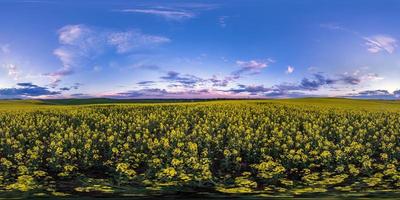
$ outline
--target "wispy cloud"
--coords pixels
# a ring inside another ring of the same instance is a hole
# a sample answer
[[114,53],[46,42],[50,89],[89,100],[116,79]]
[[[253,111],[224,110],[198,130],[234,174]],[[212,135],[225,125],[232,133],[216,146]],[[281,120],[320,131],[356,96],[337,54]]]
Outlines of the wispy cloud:
[[102,33],[97,33],[92,29],[87,26],[80,24],[74,25],[67,25],[61,28],[57,31],[58,37],[59,42],[61,46],[60,46],[52,52],[61,62],[63,66],[59,69],[57,71],[43,74],[45,76],[50,78],[52,82],[51,86],[56,88],[62,77],[74,74],[75,70],[72,68],[82,65],[83,61],[100,52],[103,47],[104,40],[101,37]]
[[335,23],[322,23],[324,24],[320,24],[321,29],[322,28],[331,30],[335,31],[339,31],[346,32],[357,36],[361,36],[360,35],[357,31],[347,28],[342,25]]
[[335,81],[340,81],[347,85],[356,85],[360,84],[362,80],[360,79],[362,78],[353,75],[343,74],[344,75],[340,75],[338,79]]
[[383,77],[382,77],[379,75],[375,73],[369,73],[360,77],[362,78],[360,79],[364,80],[368,80],[377,81],[382,80],[385,78]]
[[232,82],[240,78],[240,76],[234,75],[226,76],[223,78],[218,78],[217,76],[213,75],[212,78],[208,79],[212,84],[212,86],[217,87],[225,87]]
[[363,39],[365,45],[370,53],[374,53],[385,52],[391,54],[393,53],[398,46],[398,42],[397,39],[391,36],[383,34],[381,34],[365,37],[367,36],[364,36],[360,33],[351,29],[349,29],[340,25],[329,23],[325,24],[320,24],[320,27],[332,30],[336,30],[345,32],[350,33],[359,38]]
[[[193,75],[181,75],[180,73],[173,71],[169,71],[167,74],[167,75],[160,77],[161,79],[172,83],[173,85],[186,87],[191,88],[202,82],[204,82],[204,79],[198,77]],[[179,85],[176,85],[177,84]]]
[[237,88],[233,88],[225,91],[235,94],[238,94],[245,93],[249,95],[257,97],[278,98],[290,97],[291,98],[298,97],[307,96],[307,94],[301,92],[295,91],[293,91],[289,89],[279,88],[275,86],[273,87],[265,87],[262,85],[247,85],[239,84]]
[[61,78],[65,76],[72,75],[74,72],[72,68],[73,67],[68,66],[64,66],[64,67],[54,72],[42,74],[44,75],[42,76],[49,77],[51,81],[52,82],[48,85],[53,88],[57,87],[60,82],[61,82]]
[[77,25],[67,25],[63,27],[58,30],[58,37],[59,41],[61,44],[74,45],[82,45],[86,46],[89,44],[83,44],[86,42],[95,42],[93,41],[88,39],[89,35],[92,34],[92,30],[88,27],[84,25],[80,24],[75,24]]
[[141,13],[145,14],[149,14],[159,16],[169,20],[180,20],[189,19],[195,17],[195,15],[193,12],[187,11],[183,11],[167,9],[124,9],[120,11],[122,12]]
[[104,52],[106,47],[114,47],[117,49],[117,53],[126,53],[139,48],[146,48],[153,47],[157,45],[165,43],[170,42],[169,38],[162,36],[147,34],[143,33],[139,30],[135,29],[124,31],[119,31],[107,29],[92,27],[80,24],[81,25],[68,25],[63,27],[58,31],[60,43],[64,45],[75,50],[79,50],[81,54],[87,55],[90,54],[100,53]]
[[246,61],[242,61],[238,60],[240,61],[236,61],[236,64],[244,68],[252,70],[254,69],[257,70],[262,69],[268,66],[268,65],[270,61],[260,61],[254,60]]
[[236,61],[236,64],[240,67],[241,67],[240,69],[234,72],[233,73],[233,74],[238,75],[240,75],[244,73],[257,74],[261,72],[261,70],[269,66],[270,64],[276,62],[272,59],[269,58],[265,60],[254,60],[244,61],[240,60]]
[[99,58],[104,58],[108,59],[108,63],[112,61],[111,59],[118,59],[135,53],[135,51],[153,48],[164,43],[170,42],[169,38],[161,36],[142,33],[140,30],[133,29],[124,31],[103,28],[93,27],[81,24],[77,24],[73,25],[67,25],[59,29],[57,32],[60,45],[53,53],[62,63],[63,67],[54,72],[42,74],[52,79],[52,87],[56,87],[57,85],[64,76],[71,75],[79,69],[86,68],[93,70],[93,66],[99,66],[98,60],[105,60]]
[[74,65],[74,60],[76,59],[77,55],[74,54],[74,52],[66,48],[61,47],[59,48],[54,50],[53,53],[62,63],[64,67],[65,68],[69,68]]
[[154,71],[158,71],[160,70],[160,66],[159,66],[155,64],[137,63],[139,64],[135,64],[131,67],[133,68],[137,68],[138,70],[138,68],[143,69]]
[[249,93],[251,95],[257,95],[261,93],[267,93],[273,90],[272,88],[267,88],[262,85],[248,85],[240,84],[239,83],[238,88],[233,88],[228,90],[229,92],[236,93]]
[[92,98],[95,96],[89,95],[91,94],[79,93],[75,93],[68,95],[73,98]]
[[108,37],[108,40],[109,44],[113,45],[117,48],[117,52],[120,53],[126,53],[136,48],[143,47],[148,47],[165,43],[170,42],[170,39],[162,36],[149,35],[141,33],[140,31],[127,31],[125,32],[118,32],[110,33]]
[[357,93],[360,95],[375,96],[379,95],[380,96],[384,95],[385,96],[391,94],[386,90],[366,90],[368,91],[364,91]]
[[319,27],[328,29],[333,30],[345,30],[343,27],[337,24],[331,23],[324,23],[319,25],[321,26]]
[[68,91],[73,90],[77,90],[83,85],[80,83],[75,83],[71,86],[67,87],[62,87],[58,89],[61,91]]
[[140,86],[147,86],[152,85],[156,83],[155,81],[141,81],[136,83]]
[[200,12],[213,9],[217,7],[217,5],[211,4],[195,3],[181,2],[179,3],[162,3],[157,5],[153,5],[149,4],[146,6],[143,5],[139,7],[118,10],[119,12],[130,13],[135,13],[151,15],[161,17],[167,20],[174,21],[181,21],[193,18],[197,16]]
[[116,97],[123,98],[128,98],[147,97],[162,97],[168,94],[167,90],[163,89],[153,88],[149,89],[147,89],[133,90],[125,92],[118,93],[114,96]]
[[227,21],[229,18],[229,16],[220,16],[218,19],[218,25],[219,23],[220,27],[225,28],[227,25]]
[[365,40],[365,45],[367,46],[367,50],[372,53],[386,52],[390,54],[394,52],[398,45],[396,39],[390,36],[386,35],[374,35],[376,36],[366,37],[362,38]]

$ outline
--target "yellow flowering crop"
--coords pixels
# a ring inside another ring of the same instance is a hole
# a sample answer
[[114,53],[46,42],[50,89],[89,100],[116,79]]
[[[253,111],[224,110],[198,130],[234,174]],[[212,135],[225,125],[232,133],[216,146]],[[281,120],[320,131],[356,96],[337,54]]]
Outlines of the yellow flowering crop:
[[[169,186],[198,187],[209,187],[219,191],[230,193],[289,193],[293,195],[308,193],[363,191],[368,189],[379,190],[398,190],[400,186],[399,160],[400,156],[400,112],[388,109],[382,110],[374,110],[351,108],[341,108],[323,105],[292,104],[287,102],[260,101],[228,101],[200,103],[170,104],[140,104],[43,107],[43,109],[0,110],[0,190],[11,191],[15,190],[26,191],[41,190],[58,193],[59,181],[77,184],[72,191],[79,192],[104,191],[108,193],[113,192],[112,184],[122,188],[126,186],[154,186],[154,188]],[[92,183],[84,180],[95,177],[104,180],[99,183]]]

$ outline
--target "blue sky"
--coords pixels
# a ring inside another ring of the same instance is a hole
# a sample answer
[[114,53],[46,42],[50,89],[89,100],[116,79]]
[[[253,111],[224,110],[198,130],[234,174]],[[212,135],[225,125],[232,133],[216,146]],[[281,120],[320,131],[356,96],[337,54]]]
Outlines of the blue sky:
[[362,98],[400,98],[400,59],[399,55],[400,23],[400,2],[395,0],[372,1],[368,0],[337,1],[289,0],[173,1],[137,1],[131,0],[97,1],[0,0],[0,89],[0,98],[83,98],[90,97],[135,98],[277,98],[313,96],[342,96]]

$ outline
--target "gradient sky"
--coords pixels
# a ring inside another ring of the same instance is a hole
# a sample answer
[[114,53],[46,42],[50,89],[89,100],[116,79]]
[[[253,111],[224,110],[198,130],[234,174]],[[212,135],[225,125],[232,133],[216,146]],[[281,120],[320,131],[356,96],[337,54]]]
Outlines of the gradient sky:
[[127,98],[208,98],[221,97],[278,98],[312,96],[343,96],[363,98],[385,98],[392,99],[400,97],[400,55],[399,51],[400,27],[400,1],[394,0],[336,0],[261,0],[199,1],[170,1],[100,0],[96,1],[28,0],[0,0],[0,98],[75,98],[98,97]]

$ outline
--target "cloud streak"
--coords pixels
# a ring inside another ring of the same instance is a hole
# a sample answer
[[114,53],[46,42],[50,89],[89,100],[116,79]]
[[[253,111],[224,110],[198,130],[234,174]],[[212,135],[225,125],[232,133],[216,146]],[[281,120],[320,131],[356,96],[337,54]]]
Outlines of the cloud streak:
[[202,11],[214,9],[219,6],[213,4],[193,3],[189,3],[182,2],[178,3],[169,3],[161,4],[159,3],[155,6],[150,5],[133,8],[123,9],[117,11],[124,13],[132,13],[150,15],[163,18],[169,21],[182,21],[194,18]]
[[240,60],[236,61],[236,66],[237,64],[240,68],[240,69],[232,73],[235,75],[237,75],[239,76],[243,74],[249,73],[251,75],[257,74],[261,72],[264,68],[268,67],[271,63],[275,62],[275,61],[269,58],[270,59],[262,60],[252,60],[244,61]]
[[58,89],[61,91],[68,91],[73,90],[77,90],[83,85],[80,83],[74,83],[73,85],[69,87],[64,87]]
[[366,37],[362,38],[365,40],[365,45],[367,46],[367,50],[371,53],[375,53],[384,52],[391,54],[394,52],[398,45],[396,39],[390,36],[384,35],[374,35],[376,36]]
[[187,11],[178,10],[166,9],[124,9],[119,11],[122,11],[120,12],[137,13],[148,14],[162,17],[168,20],[182,20],[189,19],[195,17],[195,15],[193,12]]
[[176,86],[182,86],[190,88],[192,88],[198,84],[205,81],[203,79],[193,75],[182,75],[179,73],[174,71],[170,71],[164,76],[160,77],[162,80],[174,83],[177,83],[180,84]]
[[155,81],[141,81],[136,83],[139,85],[142,86],[147,86],[152,85],[156,83]]

